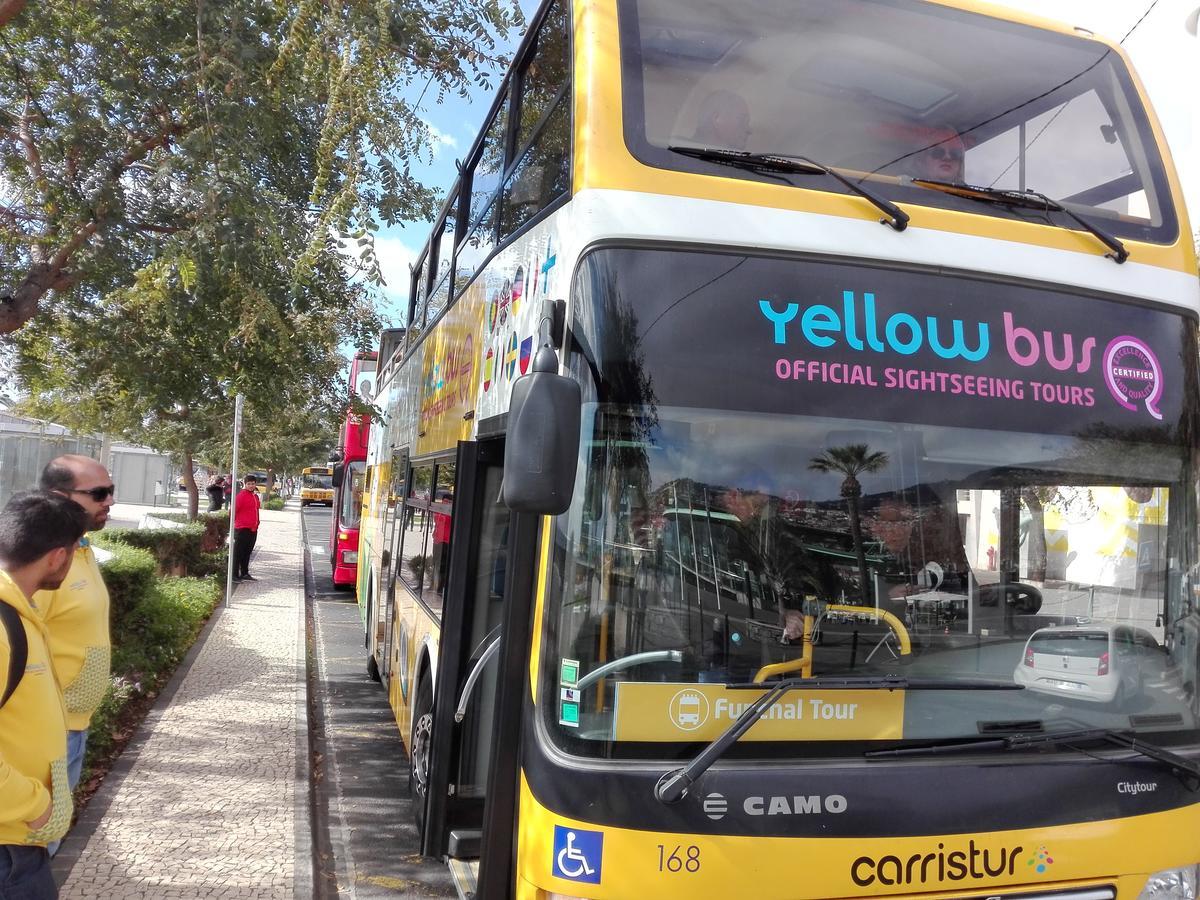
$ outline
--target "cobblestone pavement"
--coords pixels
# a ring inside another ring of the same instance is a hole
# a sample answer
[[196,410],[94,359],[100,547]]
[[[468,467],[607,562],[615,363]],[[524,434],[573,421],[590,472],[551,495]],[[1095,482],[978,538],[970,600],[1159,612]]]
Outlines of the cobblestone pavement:
[[218,611],[184,674],[167,691],[65,842],[55,862],[64,900],[100,898],[155,900],[159,898],[285,898],[310,896],[311,884],[307,790],[297,773],[307,771],[303,636],[303,564],[298,507],[265,513],[250,571],[259,581],[237,585],[231,606]]

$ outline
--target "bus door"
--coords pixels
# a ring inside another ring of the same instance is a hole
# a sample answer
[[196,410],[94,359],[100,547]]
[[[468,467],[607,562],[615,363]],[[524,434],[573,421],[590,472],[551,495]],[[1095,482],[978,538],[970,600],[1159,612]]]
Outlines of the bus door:
[[451,534],[449,577],[444,605],[435,688],[434,720],[430,751],[429,799],[421,850],[427,856],[449,856],[457,877],[473,871],[467,862],[478,859],[486,793],[492,758],[496,690],[499,668],[499,637],[505,598],[510,535],[510,513],[501,496],[503,440],[459,443],[456,494]]
[[383,546],[378,584],[380,596],[376,602],[375,616],[376,620],[374,646],[383,650],[379,655],[379,665],[382,676],[385,680],[391,675],[393,630],[392,624],[395,604],[395,583],[399,560],[394,559],[401,528],[398,524],[403,514],[408,464],[407,449],[393,451],[390,472],[390,481],[384,489],[388,491],[383,536]]

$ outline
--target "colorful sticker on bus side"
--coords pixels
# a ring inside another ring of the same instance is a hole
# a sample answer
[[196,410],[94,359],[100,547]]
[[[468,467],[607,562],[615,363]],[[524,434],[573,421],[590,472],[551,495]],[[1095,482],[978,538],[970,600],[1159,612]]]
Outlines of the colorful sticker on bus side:
[[487,296],[483,327],[477,419],[484,419],[506,411],[513,382],[530,370],[534,354],[542,300],[551,296],[551,283],[560,269],[555,239],[547,226],[536,230],[524,240],[497,256],[485,277]]

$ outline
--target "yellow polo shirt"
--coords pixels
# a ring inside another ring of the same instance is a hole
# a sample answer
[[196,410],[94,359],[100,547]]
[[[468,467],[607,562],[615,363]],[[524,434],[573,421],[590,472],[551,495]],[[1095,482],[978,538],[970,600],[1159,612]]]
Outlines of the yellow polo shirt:
[[[4,572],[0,570],[0,599],[19,611],[29,647],[26,669],[16,689],[0,711],[0,844],[45,845],[62,837],[70,825],[73,804],[67,773],[66,714],[60,690],[51,665],[46,629],[38,611]],[[0,683],[7,680],[10,650],[7,631],[0,626]],[[40,817],[48,807],[52,809],[50,821],[35,833],[26,824]]]
[[67,713],[67,725],[70,730],[86,730],[95,711],[103,700],[109,685],[111,654],[109,595],[93,550],[86,536],[76,549],[68,576],[56,591],[38,591],[33,598],[47,627],[54,669],[63,690]]

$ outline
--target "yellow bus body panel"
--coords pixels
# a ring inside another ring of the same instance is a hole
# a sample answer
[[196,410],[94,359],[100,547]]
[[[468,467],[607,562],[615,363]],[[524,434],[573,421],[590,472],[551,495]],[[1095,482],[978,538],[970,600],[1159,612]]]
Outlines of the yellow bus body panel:
[[[601,826],[556,815],[540,805],[521,776],[517,896],[521,900],[544,898],[546,890],[597,900],[695,900],[699,897],[792,900],[862,897],[987,898],[1002,890],[1048,891],[1116,884],[1119,900],[1136,898],[1152,872],[1195,863],[1200,856],[1195,837],[1200,831],[1200,805],[1134,817],[1027,830],[884,838],[789,838],[659,833]],[[555,825],[603,833],[600,885],[585,884],[551,875]],[[938,880],[939,854],[970,853],[973,841],[980,870],[985,849],[995,862],[1003,850],[1005,876]],[[879,866],[888,880],[897,867],[884,858],[897,859],[902,884],[859,884],[850,876],[855,865],[862,881]],[[699,871],[669,871],[665,863],[672,854],[685,861],[694,846]],[[903,791],[898,792],[895,816],[903,816]],[[920,880],[920,866],[930,857],[924,882]],[[911,881],[904,873],[915,856]]]

